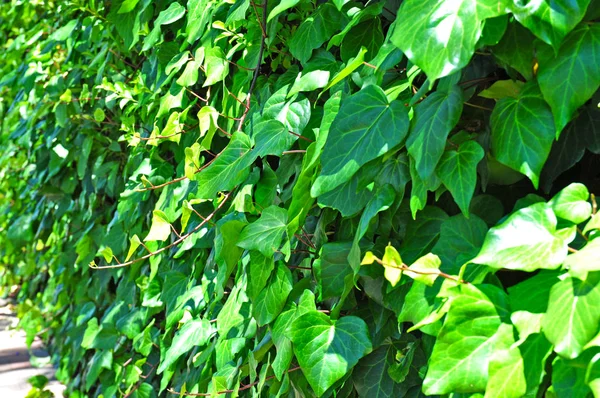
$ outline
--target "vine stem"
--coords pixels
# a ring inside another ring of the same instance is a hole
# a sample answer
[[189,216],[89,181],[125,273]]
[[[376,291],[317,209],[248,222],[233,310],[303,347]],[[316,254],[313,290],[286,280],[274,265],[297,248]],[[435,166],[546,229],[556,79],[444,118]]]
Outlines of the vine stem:
[[231,194],[229,191],[225,196],[221,202],[213,212],[203,219],[203,221],[190,232],[180,237],[172,243],[166,246],[145,255],[136,259],[113,265],[101,266],[90,266],[90,268],[97,269],[109,269],[120,268],[128,266],[138,262],[143,261],[151,257],[169,249],[178,245],[193,234],[202,228],[205,224],[209,222],[223,206],[227,201]]
[[425,275],[435,275],[463,284],[470,284],[470,282],[464,280],[454,276],[448,274],[441,271],[427,271],[411,269],[404,263],[400,266],[393,264],[388,264],[384,263],[381,259],[375,258],[375,261],[381,265],[402,270],[403,271],[411,272],[416,274]]
[[242,116],[239,121],[238,130],[241,131],[246,117],[249,112],[250,108],[250,103],[252,94],[254,90],[258,77],[260,73],[260,67],[261,65],[267,37],[266,31],[267,11],[268,0],[263,0],[262,5],[262,21],[258,21],[261,28],[262,34],[259,50],[258,59],[256,67],[253,73],[253,76],[248,92],[245,105],[246,108]]

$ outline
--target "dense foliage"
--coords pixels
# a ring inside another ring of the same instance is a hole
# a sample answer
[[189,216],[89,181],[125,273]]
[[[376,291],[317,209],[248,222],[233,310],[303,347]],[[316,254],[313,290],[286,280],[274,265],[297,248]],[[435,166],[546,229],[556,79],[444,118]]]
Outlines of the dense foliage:
[[37,335],[46,340],[71,397],[152,397],[170,395],[392,397],[434,395],[505,397],[538,396],[575,397],[600,396],[600,219],[592,192],[600,192],[600,0],[374,0],[370,1],[250,0],[13,0],[0,3],[0,282],[5,294],[16,284],[19,316],[30,341]]

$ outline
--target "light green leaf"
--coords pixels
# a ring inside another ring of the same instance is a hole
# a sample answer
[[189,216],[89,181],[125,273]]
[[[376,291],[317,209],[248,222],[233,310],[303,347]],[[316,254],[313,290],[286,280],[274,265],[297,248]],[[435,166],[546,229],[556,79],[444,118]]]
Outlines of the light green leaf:
[[247,295],[253,300],[257,297],[264,288],[275,266],[273,256],[265,256],[257,251],[250,251],[250,260],[248,266],[248,280]]
[[377,86],[371,85],[364,88],[343,102],[339,112],[331,127],[321,158],[322,169],[311,190],[311,195],[315,197],[332,190],[348,180],[366,163],[380,156],[402,142],[408,130],[408,114],[406,108],[398,101],[388,102],[383,90]]
[[484,152],[480,145],[474,141],[467,141],[459,146],[457,150],[446,151],[442,156],[436,170],[437,174],[448,189],[464,215],[468,218],[471,199],[475,190],[477,179],[477,166],[484,156]]
[[100,108],[96,108],[94,112],[94,119],[98,122],[103,122],[105,119],[105,112]]
[[267,22],[269,22],[278,15],[287,10],[293,7],[298,4],[301,0],[281,0],[279,4],[272,9],[269,14],[267,20]]
[[408,269],[404,271],[405,274],[415,280],[430,286],[432,286],[439,274],[439,268],[441,264],[440,258],[436,255],[432,253],[429,253],[417,259],[413,264],[410,265]]
[[176,22],[184,16],[186,11],[184,7],[177,2],[172,2],[168,8],[160,12],[157,18],[154,22],[154,26],[152,30],[148,35],[144,41],[142,51],[148,51],[159,41],[161,33],[161,26],[170,24]]
[[388,245],[385,249],[384,255],[381,261],[384,268],[384,275],[385,279],[389,281],[393,288],[400,280],[402,275],[402,268],[404,264],[400,255],[396,249],[392,246]]
[[592,213],[592,207],[588,200],[590,195],[588,190],[583,184],[577,183],[572,183],[554,196],[549,202],[549,204],[557,217],[571,222],[575,224],[581,223],[588,219]]
[[270,155],[281,156],[283,152],[289,149],[299,137],[288,132],[288,128],[281,122],[277,120],[266,120],[258,123],[253,127],[253,138],[255,142],[255,146],[254,151],[258,157],[264,157]]
[[578,108],[588,101],[600,86],[600,26],[584,24],[568,35],[555,56],[552,51],[541,52],[539,59],[538,81],[542,93],[553,111],[557,137],[575,114]]
[[187,0],[187,9],[188,13],[185,31],[188,43],[193,43],[204,34],[205,29],[206,29],[214,11],[217,8],[211,0]]
[[292,275],[289,269],[284,264],[278,263],[276,268],[265,288],[259,293],[254,302],[254,316],[259,326],[263,326],[270,323],[275,320],[284,307],[289,294],[293,287]]
[[568,270],[571,275],[586,280],[588,272],[596,271],[600,271],[600,239],[594,239],[586,244],[583,248],[576,252],[568,255],[563,265],[564,268]]
[[238,242],[238,246],[250,250],[258,250],[265,256],[273,256],[279,249],[284,238],[284,234],[286,230],[287,216],[287,211],[274,205],[265,209],[258,220],[245,227],[241,234]]
[[210,86],[225,79],[225,78],[229,73],[229,64],[222,49],[219,47],[213,47],[206,50],[205,64],[204,65],[206,72],[206,79],[202,86],[204,87]]
[[442,91],[436,91],[415,107],[414,114],[411,124],[411,130],[406,143],[408,152],[415,160],[416,171],[423,180],[428,179],[433,173],[437,164],[442,156],[448,135],[459,119],[462,112],[463,105],[462,90],[457,86],[453,86],[448,92]]
[[482,34],[484,21],[507,13],[508,1],[478,0],[446,1],[441,2],[437,0],[407,0],[402,3],[397,15],[397,24],[391,37],[391,41],[404,52],[409,59],[423,70],[431,81],[449,75],[466,66],[475,51],[477,43]]
[[586,225],[583,231],[583,234],[586,234],[591,231],[600,229],[600,213],[597,213],[592,216],[590,220]]
[[352,316],[347,316],[335,321],[330,320],[328,316],[320,312],[312,311],[301,316],[294,321],[289,329],[290,337],[294,346],[294,352],[304,374],[317,396],[323,395],[325,391],[346,374],[355,366],[358,360],[370,352],[372,348],[367,327],[364,321],[360,318]]
[[514,80],[500,80],[495,82],[488,88],[479,93],[478,96],[485,98],[494,99],[501,99],[507,97],[518,98],[520,92],[524,84],[523,82]]
[[196,193],[196,198],[213,199],[219,191],[230,190],[245,180],[249,172],[249,166],[253,163],[256,158],[256,154],[251,149],[251,142],[247,135],[241,132],[235,132],[232,136],[231,140],[227,146],[211,164],[196,175],[195,179],[198,183],[198,190]]
[[502,319],[506,314],[507,302],[506,295],[497,287],[490,285],[461,285],[452,289],[455,293],[443,326],[440,331],[432,352],[426,376],[423,383],[423,392],[427,395],[448,394],[455,391],[470,392],[477,392],[484,391],[487,385],[489,365],[491,354],[497,350],[506,348],[504,344],[497,344],[495,336],[502,324]]
[[137,234],[134,234],[130,239],[130,246],[125,262],[129,261],[129,260],[141,244],[142,243],[139,238]]
[[152,218],[152,224],[149,232],[143,241],[163,241],[167,240],[170,236],[171,232],[171,226],[165,213],[160,210],[154,210]]
[[539,38],[556,49],[558,49],[563,39],[582,19],[591,0],[534,0],[536,1],[525,2],[515,1],[509,4],[510,9],[517,20]]
[[518,98],[506,98],[499,101],[491,114],[492,142],[493,154],[497,160],[507,166],[528,176],[533,183],[534,187],[538,187],[540,173],[549,153],[555,135],[555,131],[552,113],[548,106],[542,98],[538,88],[534,83],[529,83],[523,89]]
[[349,60],[346,66],[334,76],[329,84],[322,90],[320,95],[343,80],[358,68],[363,65],[364,60],[364,56],[368,50],[364,47],[361,47],[357,55],[353,59]]
[[290,97],[300,92],[309,91],[313,91],[320,88],[327,86],[330,76],[330,72],[323,70],[315,70],[305,73],[299,74],[289,92],[287,97]]
[[527,383],[525,375],[525,367],[524,360],[519,349],[515,344],[513,329],[511,325],[502,323],[496,336],[499,347],[492,352],[489,363],[489,377],[485,391],[485,397],[489,398],[504,397],[523,397],[527,389]]
[[172,364],[176,362],[181,356],[191,351],[192,348],[196,346],[202,346],[206,344],[211,336],[215,331],[211,324],[206,319],[197,319],[186,322],[181,329],[177,331],[170,346],[166,352],[157,370],[158,375],[165,370]]
[[561,265],[567,256],[567,246],[568,242],[555,235],[557,231],[557,219],[549,205],[545,203],[537,203],[519,210],[511,215],[502,223],[489,230],[479,254],[470,261],[480,264],[484,264],[496,269],[503,268],[530,272],[539,269],[554,269]]
[[583,347],[598,333],[600,322],[600,273],[592,273],[584,280],[568,277],[555,284],[551,289],[547,311],[542,320],[542,329],[547,339],[555,346],[554,351],[565,358],[575,358],[583,351]]

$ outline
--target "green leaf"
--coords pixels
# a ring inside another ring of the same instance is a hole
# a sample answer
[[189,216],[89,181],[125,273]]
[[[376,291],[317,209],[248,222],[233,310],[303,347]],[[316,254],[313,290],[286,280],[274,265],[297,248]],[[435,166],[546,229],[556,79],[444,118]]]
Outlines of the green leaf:
[[527,81],[533,79],[535,49],[534,44],[535,38],[530,31],[525,28],[520,24],[516,22],[511,22],[508,26],[505,34],[499,43],[491,49],[493,54],[504,63],[515,69],[524,76]]
[[359,396],[367,398],[394,398],[404,396],[407,387],[395,382],[389,374],[390,367],[395,364],[394,352],[395,350],[392,345],[382,345],[370,354],[360,360],[353,374],[353,381]]
[[598,333],[600,322],[600,273],[590,273],[585,280],[568,277],[555,284],[551,289],[547,310],[542,320],[542,328],[547,339],[555,346],[554,351],[565,358],[575,358],[583,351],[583,347]]
[[281,156],[284,151],[289,149],[297,139],[298,137],[288,132],[287,127],[281,122],[277,120],[266,120],[256,124],[253,129],[253,138],[255,142],[255,151],[257,156],[262,157],[269,155]]
[[521,209],[511,215],[502,223],[489,230],[479,254],[470,261],[480,264],[484,264],[496,269],[503,268],[530,272],[539,269],[554,269],[561,265],[567,256],[567,246],[568,242],[556,235],[557,229],[557,219],[550,206],[545,203],[537,203]]
[[321,249],[319,259],[314,262],[313,268],[318,285],[319,299],[321,301],[336,297],[341,297],[344,291],[345,283],[345,277],[353,273],[353,271],[348,261],[348,255],[352,246],[352,242],[333,242],[324,244]]
[[363,65],[364,59],[367,49],[362,46],[355,57],[348,61],[345,67],[334,76],[329,83],[321,92],[322,93],[327,90],[334,86],[340,82],[347,77],[358,68]]
[[287,10],[297,5],[300,1],[301,0],[281,0],[279,4],[272,9],[268,15],[267,22],[269,22],[278,15]]
[[588,350],[578,357],[570,360],[564,358],[556,357],[552,364],[552,389],[557,397],[582,398],[590,397],[591,390],[586,381],[586,376],[587,370],[595,355],[597,355],[597,351],[592,350]]
[[209,199],[213,199],[219,191],[223,191],[230,190],[245,180],[249,172],[249,166],[253,163],[256,158],[256,154],[251,149],[252,144],[248,136],[243,133],[238,131],[233,134],[231,140],[227,146],[211,164],[196,175],[195,179],[198,183],[198,189],[196,193],[196,198]]
[[202,86],[204,87],[210,86],[225,79],[229,73],[229,64],[223,51],[220,47],[214,47],[206,49],[205,63],[204,67],[206,71],[206,79]]
[[444,184],[449,190],[464,215],[468,217],[471,199],[475,190],[477,179],[477,166],[484,156],[484,152],[480,145],[474,141],[467,141],[459,146],[457,150],[446,151],[443,155],[437,167],[436,172]]
[[332,34],[338,30],[343,20],[343,16],[332,3],[326,3],[319,6],[316,11],[303,21],[298,28],[289,41],[289,47],[290,53],[302,63],[306,63],[310,58],[314,49],[318,48],[330,38]]
[[416,171],[423,180],[428,179],[433,173],[444,151],[448,135],[457,123],[462,112],[463,104],[462,90],[457,86],[453,86],[448,92],[436,91],[415,107],[414,114],[411,124],[411,130],[406,143],[408,152],[415,160]]
[[507,166],[528,176],[533,183],[534,187],[538,187],[540,174],[545,161],[548,156],[555,134],[552,112],[542,98],[538,88],[535,84],[530,83],[525,86],[518,98],[506,98],[499,101],[491,114],[492,142],[493,154],[497,160]]
[[527,383],[525,375],[525,367],[524,360],[519,349],[516,345],[512,326],[505,324],[501,324],[496,336],[499,347],[492,352],[489,363],[489,378],[486,386],[485,397],[520,397],[524,396],[527,390]]
[[488,229],[484,221],[473,214],[467,219],[464,215],[461,214],[445,219],[441,224],[439,232],[439,239],[431,251],[439,256],[442,261],[442,269],[451,274],[458,274],[461,267],[478,254],[483,243]]
[[363,49],[372,57],[378,52],[384,41],[384,36],[381,25],[380,19],[376,17],[361,23],[353,27],[344,38],[340,47],[340,56],[343,61],[348,61]]
[[418,259],[412,264],[409,267],[404,273],[413,279],[429,286],[432,286],[439,273],[439,268],[441,264],[440,258],[436,255],[432,253],[428,253]]
[[304,374],[317,395],[322,396],[326,390],[345,375],[357,364],[358,360],[370,352],[372,348],[367,327],[364,321],[360,318],[352,316],[347,316],[335,321],[330,320],[328,316],[320,312],[312,311],[301,316],[293,322],[289,330],[290,336],[294,346],[294,352]]
[[440,229],[444,222],[449,216],[441,209],[437,207],[429,206],[424,209],[418,216],[415,221],[410,222],[406,227],[405,237],[399,248],[402,257],[406,263],[412,263],[422,256],[428,253],[436,243],[440,235]]
[[524,84],[523,82],[514,80],[500,80],[495,82],[488,88],[477,95],[484,98],[495,99],[500,99],[508,97],[518,98],[520,92]]
[[211,336],[214,332],[214,330],[209,321],[202,319],[187,321],[176,333],[170,346],[166,352],[156,372],[159,374],[166,370],[170,365],[174,363],[183,355],[191,351],[192,348],[196,346],[202,346],[206,344]]
[[569,275],[582,279],[587,279],[587,272],[600,271],[600,239],[594,239],[586,244],[583,248],[567,257],[563,264],[563,268],[569,270]]
[[94,119],[98,122],[103,122],[105,119],[105,112],[100,108],[96,108],[94,112]]
[[215,7],[211,0],[187,0],[187,7],[188,13],[185,31],[188,43],[193,43],[202,36],[214,11]]
[[563,129],[576,113],[577,109],[590,99],[600,86],[600,26],[584,24],[569,34],[561,46],[558,54],[554,55],[552,51],[541,52],[539,59],[539,65],[538,80],[541,92],[551,108],[554,115],[557,137]]
[[484,391],[487,385],[490,356],[495,351],[506,346],[497,344],[495,336],[502,324],[502,318],[506,315],[507,301],[506,294],[496,287],[489,285],[461,285],[453,289],[455,294],[443,326],[439,333],[432,352],[426,376],[423,382],[423,392],[427,395],[448,394],[455,391],[468,392],[475,392]]
[[353,242],[352,248],[349,257],[350,264],[356,273],[358,273],[360,262],[360,252],[359,243],[366,233],[370,223],[377,215],[379,213],[388,209],[393,203],[395,199],[395,192],[391,185],[387,184],[378,189],[376,193],[372,197],[367,204],[364,211],[361,216]]
[[331,72],[324,70],[315,70],[305,73],[299,74],[289,92],[287,97],[290,97],[300,92],[311,91],[327,86],[330,76]]
[[507,13],[507,1],[477,0],[467,0],[456,3],[433,0],[407,0],[402,3],[397,16],[397,24],[391,37],[391,41],[404,52],[409,59],[423,70],[431,81],[451,74],[467,65],[475,51],[477,43],[482,34],[484,23],[486,19],[502,15]]
[[184,16],[186,11],[185,8],[178,3],[175,2],[170,4],[168,8],[162,11],[154,22],[154,26],[152,30],[148,35],[144,41],[142,51],[148,51],[159,41],[161,32],[161,26],[171,24],[179,20]]
[[259,294],[254,302],[254,315],[258,325],[263,326],[270,323],[275,320],[284,307],[290,292],[292,291],[293,285],[292,275],[289,269],[284,264],[277,264],[275,272],[271,277],[271,279],[264,289]]
[[265,256],[256,251],[250,251],[250,259],[248,267],[248,279],[247,295],[253,300],[257,297],[264,288],[275,266],[273,256]]
[[111,369],[113,362],[113,354],[111,350],[96,351],[90,361],[90,365],[86,375],[85,382],[85,388],[88,392],[92,386],[95,382],[102,371],[102,369]]
[[137,249],[142,243],[139,238],[135,233],[130,239],[130,246],[125,262],[129,261],[129,260],[135,252]]
[[590,195],[588,190],[583,184],[577,183],[572,183],[554,196],[549,202],[549,204],[558,218],[570,221],[575,224],[580,224],[589,218],[592,213],[592,207],[588,200]]
[[287,211],[274,205],[265,209],[262,213],[260,218],[243,229],[238,242],[238,246],[250,250],[258,250],[265,256],[273,256],[280,248],[286,230],[287,218]]
[[149,232],[143,241],[163,241],[167,240],[170,236],[171,232],[171,225],[169,222],[165,213],[159,210],[154,210],[152,218],[152,224]]
[[403,141],[408,129],[408,114],[406,108],[398,101],[388,102],[383,90],[377,86],[369,85],[343,102],[339,112],[331,127],[321,158],[322,170],[311,189],[311,196],[316,197],[335,188],[350,179],[363,165],[385,153]]
[[523,3],[518,1],[513,2],[509,5],[510,9],[517,20],[539,38],[556,49],[558,49],[563,39],[582,19],[591,0],[545,0],[527,3]]

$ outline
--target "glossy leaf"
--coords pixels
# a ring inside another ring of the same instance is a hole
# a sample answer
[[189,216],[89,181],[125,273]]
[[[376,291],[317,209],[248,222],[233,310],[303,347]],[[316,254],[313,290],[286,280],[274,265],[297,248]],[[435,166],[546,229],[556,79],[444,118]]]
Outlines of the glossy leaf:
[[[385,153],[402,142],[408,129],[408,116],[405,108],[399,101],[388,102],[381,88],[372,85],[366,87],[342,103],[339,113],[332,125],[322,155],[322,168],[321,173],[311,188],[311,196],[316,197],[335,188],[348,180],[367,162]],[[361,112],[361,118],[357,120],[355,114]]]
[[437,167],[436,172],[444,184],[449,190],[464,215],[468,217],[470,203],[474,192],[477,179],[476,171],[477,165],[484,157],[484,152],[480,145],[474,141],[469,141],[459,146],[457,150],[452,150],[448,151],[443,154]]
[[484,264],[497,269],[504,268],[525,271],[533,271],[537,269],[555,269],[566,259],[568,242],[557,235],[557,220],[551,208],[545,203],[538,203],[519,210],[511,215],[502,223],[489,230],[479,254],[470,261],[480,264]]
[[542,98],[538,88],[533,83],[525,86],[518,98],[507,98],[500,100],[491,115],[492,139],[492,148],[495,158],[500,162],[528,176],[534,186],[538,187],[540,174],[545,161],[548,156],[555,134],[555,130],[551,111]]
[[565,38],[556,56],[550,51],[544,52],[545,57],[540,56],[538,78],[540,89],[545,99],[550,106],[554,115],[557,137],[575,114],[576,110],[592,97],[600,86],[600,26],[583,25],[575,30]]
[[434,80],[448,75],[466,66],[473,54],[477,43],[482,34],[484,21],[507,13],[508,1],[480,1],[470,0],[458,2],[439,2],[435,0],[422,1],[418,0],[408,0],[403,2],[398,12],[397,18],[399,22],[390,40],[403,51],[410,60],[424,71],[429,79]]
[[276,206],[271,206],[263,211],[260,218],[243,229],[238,240],[238,246],[251,250],[257,250],[265,256],[271,256],[279,249],[284,238],[284,234],[286,230],[287,216],[286,210]]
[[315,311],[304,314],[294,321],[289,330],[291,339],[294,345],[294,352],[304,374],[317,395],[321,396],[326,390],[355,366],[358,360],[370,352],[372,348],[368,333],[367,326],[362,319],[351,316],[347,316],[335,321],[330,320],[325,314]]

